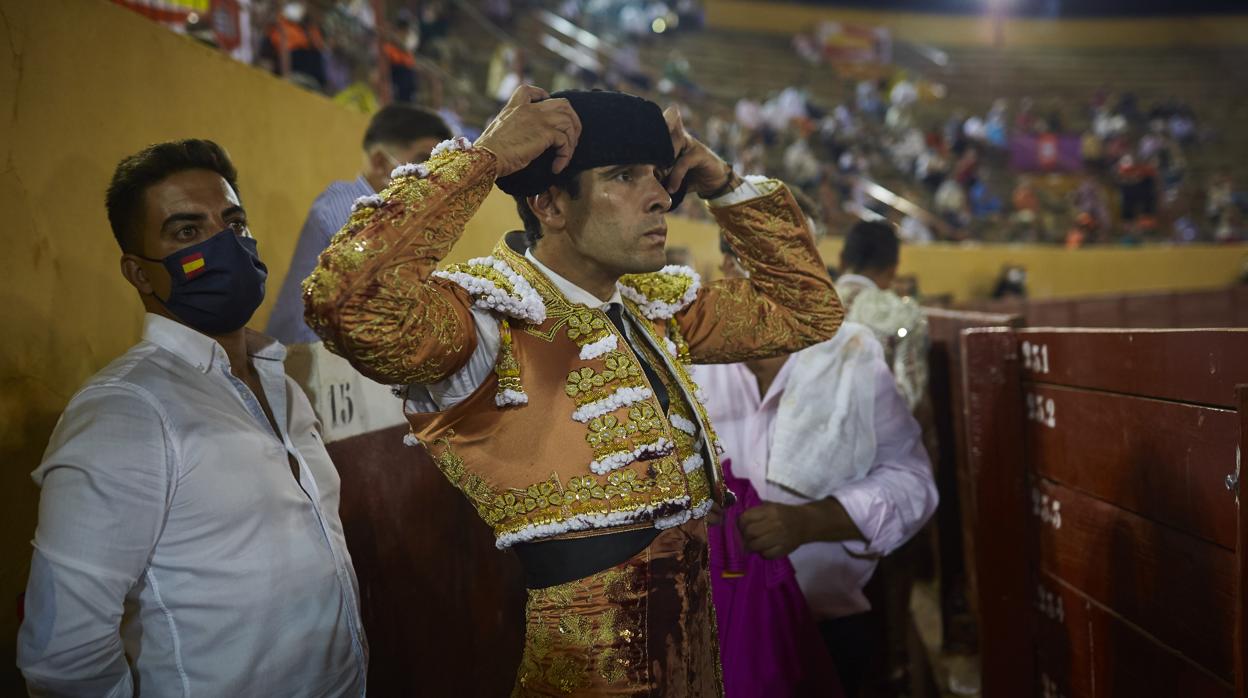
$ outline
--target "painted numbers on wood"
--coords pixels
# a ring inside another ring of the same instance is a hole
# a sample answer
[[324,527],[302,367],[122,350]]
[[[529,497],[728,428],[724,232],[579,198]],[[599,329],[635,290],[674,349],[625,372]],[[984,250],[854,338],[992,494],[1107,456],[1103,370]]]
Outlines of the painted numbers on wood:
[[1047,345],[1039,344],[1034,344],[1029,341],[1023,341],[1021,348],[1024,369],[1037,373],[1041,373],[1045,374],[1049,373],[1049,358]]
[[1039,423],[1051,428],[1056,428],[1055,409],[1055,404],[1053,398],[1047,398],[1043,396],[1030,393],[1026,395],[1027,409],[1027,415],[1028,419]]

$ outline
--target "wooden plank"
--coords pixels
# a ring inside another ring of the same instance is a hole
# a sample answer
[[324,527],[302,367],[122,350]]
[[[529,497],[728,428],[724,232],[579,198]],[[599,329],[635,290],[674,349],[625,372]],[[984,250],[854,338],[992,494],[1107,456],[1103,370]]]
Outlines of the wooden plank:
[[1228,483],[1228,489],[1235,490],[1238,513],[1237,528],[1238,537],[1237,556],[1237,583],[1234,612],[1235,616],[1234,659],[1235,666],[1236,694],[1237,698],[1248,698],[1248,514],[1244,510],[1244,502],[1248,502],[1248,483],[1242,471],[1243,456],[1248,453],[1248,385],[1237,385],[1236,390],[1240,423],[1240,442],[1237,454],[1235,473]]
[[1019,331],[1020,351],[1026,354],[1022,362],[1025,380],[1233,408],[1231,386],[1248,380],[1248,330],[1096,330],[1028,329]]
[[1072,302],[1072,325],[1078,327],[1126,327],[1124,314],[1122,296],[1081,299]]
[[1013,315],[925,308],[924,313],[929,323],[929,392],[932,408],[929,412],[936,437],[936,452],[932,454],[941,506],[937,509],[936,522],[940,577],[942,635],[944,646],[947,650],[973,652],[977,646],[977,581],[974,564],[975,536],[975,517],[969,477],[966,468],[966,448],[960,334],[965,328],[989,326],[1016,326],[1022,318]]
[[1233,680],[1232,647],[1236,562],[1234,553],[1186,535],[1050,481],[1042,479],[1034,481],[1031,512],[1038,523],[1039,569],[1056,577],[1226,681]]
[[1029,611],[1033,588],[1027,541],[1031,540],[1032,529],[1022,448],[1023,441],[1022,388],[1020,378],[1020,356],[1015,332],[1004,329],[971,329],[963,332],[961,370],[964,384],[968,469],[974,484],[973,500],[980,532],[976,545],[975,565],[978,573],[983,692],[985,696],[1029,696],[1035,675],[1034,634],[1034,614]]
[[1077,698],[1096,696],[1182,696],[1186,698],[1232,698],[1231,686],[1109,611],[1051,575],[1041,574],[1037,584],[1035,610],[1038,617],[1037,654],[1037,694]]
[[521,569],[513,553],[496,550],[492,533],[469,504],[432,463],[423,448],[403,446],[402,439],[409,429],[403,425],[343,439],[326,446],[341,476],[340,513],[360,588],[362,616],[370,646],[369,688],[372,695],[508,695],[513,686],[523,642],[525,593]]
[[1092,661],[1093,693],[1098,696],[1170,696],[1188,698],[1232,698],[1234,690],[1230,683],[1220,679],[1135,627],[1092,603],[1088,609],[1092,640]]
[[1122,327],[1131,328],[1173,328],[1178,326],[1177,311],[1174,292],[1168,293],[1128,295],[1123,298],[1123,322]]
[[1227,290],[1180,293],[1176,295],[1178,327],[1197,328],[1231,327],[1234,323],[1235,311],[1232,305],[1232,294]]
[[1026,449],[1029,469],[1062,484],[1235,551],[1238,512],[1232,495],[1226,491],[1225,479],[1235,468],[1235,451],[1239,436],[1239,416],[1231,410],[1024,382],[1027,414]]
[[1037,657],[1036,696],[1059,695],[1065,698],[1089,698],[1095,695],[1093,684],[1093,653],[1094,642],[1092,634],[1091,605],[1087,599],[1049,575],[1041,574],[1037,580],[1033,602],[1033,611],[1037,619]]
[[1232,324],[1236,327],[1248,327],[1248,283],[1242,283],[1232,289],[1232,303],[1235,313]]

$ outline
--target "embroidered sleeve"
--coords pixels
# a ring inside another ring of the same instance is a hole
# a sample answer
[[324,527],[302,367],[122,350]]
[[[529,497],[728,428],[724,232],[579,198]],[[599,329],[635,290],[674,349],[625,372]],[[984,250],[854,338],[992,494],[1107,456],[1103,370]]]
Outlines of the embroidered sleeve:
[[391,184],[379,195],[358,199],[346,226],[334,236],[311,275],[303,283],[306,320],[331,350],[345,357],[365,375],[384,384],[431,383],[449,376],[467,361],[475,347],[476,333],[469,311],[474,299],[461,284],[432,275],[437,264],[446,256],[493,186],[496,158],[486,150],[473,148],[461,138],[441,143],[427,163],[396,167]]
[[726,363],[790,353],[833,337],[845,314],[799,207],[786,187],[781,186],[769,193],[735,205],[710,208],[725,237],[750,275],[748,279],[723,279],[702,285],[694,302],[675,315],[693,363]]

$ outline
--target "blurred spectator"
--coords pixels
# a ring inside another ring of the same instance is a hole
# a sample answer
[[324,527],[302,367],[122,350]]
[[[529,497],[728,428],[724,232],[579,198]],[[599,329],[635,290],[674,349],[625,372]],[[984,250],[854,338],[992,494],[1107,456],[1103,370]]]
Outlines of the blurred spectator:
[[441,118],[431,111],[403,104],[391,104],[374,114],[363,139],[364,169],[354,180],[332,182],[314,201],[301,231],[291,263],[265,332],[286,345],[316,342],[320,338],[305,324],[301,288],[302,281],[309,275],[332,236],[347,223],[354,203],[360,198],[373,196],[389,183],[392,171],[400,165],[423,162],[438,143],[451,137],[451,132]]
[[310,15],[304,1],[285,2],[281,11],[267,31],[259,53],[259,60],[272,71],[308,88],[320,91],[326,87],[326,72],[324,55],[325,45],[319,26]]
[[994,287],[992,294],[992,299],[1018,298],[1022,299],[1027,297],[1026,282],[1026,269],[1016,265],[1005,265],[1002,270]]

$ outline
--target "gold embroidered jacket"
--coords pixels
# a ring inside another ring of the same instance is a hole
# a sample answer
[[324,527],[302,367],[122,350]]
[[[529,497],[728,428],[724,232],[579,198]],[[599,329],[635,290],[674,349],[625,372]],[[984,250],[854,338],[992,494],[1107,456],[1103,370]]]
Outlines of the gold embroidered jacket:
[[[414,436],[496,532],[498,547],[608,528],[679,525],[727,498],[713,430],[686,367],[690,363],[732,362],[792,352],[831,337],[844,313],[796,204],[784,186],[742,204],[711,209],[751,277],[703,284],[691,268],[670,266],[657,273],[625,276],[619,286],[626,310],[641,335],[630,345],[601,310],[570,302],[523,257],[500,242],[491,255],[435,271],[494,184],[495,156],[465,143],[439,148],[426,164],[403,167],[380,196],[362,200],[303,285],[307,320],[329,347],[374,380],[390,384],[434,383],[465,366],[477,343],[471,308],[488,308],[500,323],[501,346],[494,373],[467,399],[442,412],[406,414]],[[671,402],[665,414],[638,365],[639,351],[664,382]]]

